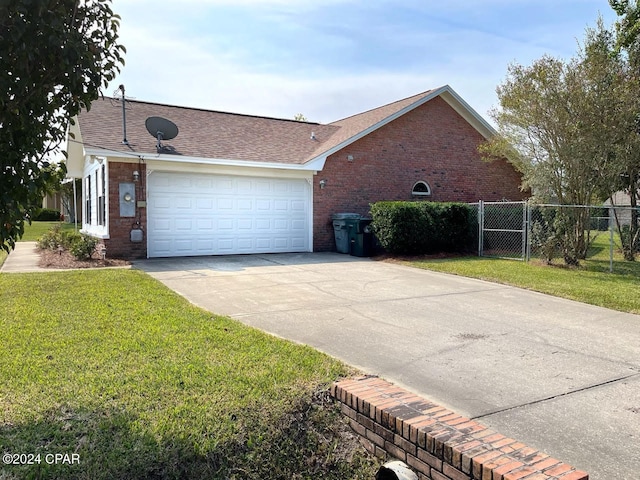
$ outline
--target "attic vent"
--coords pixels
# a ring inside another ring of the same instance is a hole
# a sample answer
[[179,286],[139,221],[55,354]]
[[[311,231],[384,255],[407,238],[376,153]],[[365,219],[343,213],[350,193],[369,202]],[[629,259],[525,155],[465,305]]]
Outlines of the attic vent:
[[428,183],[424,181],[419,181],[414,184],[412,191],[412,195],[415,196],[429,196],[431,195],[431,191],[430,187]]

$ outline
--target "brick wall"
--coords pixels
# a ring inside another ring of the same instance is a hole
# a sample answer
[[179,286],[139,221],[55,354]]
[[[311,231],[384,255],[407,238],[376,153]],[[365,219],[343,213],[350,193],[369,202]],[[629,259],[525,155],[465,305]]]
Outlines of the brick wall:
[[[146,258],[147,252],[146,233],[147,229],[146,220],[146,208],[136,207],[136,217],[120,217],[119,183],[133,183],[133,171],[139,171],[139,180],[136,184],[136,201],[145,200],[146,190],[146,168],[145,164],[114,162],[110,162],[108,171],[109,179],[109,238],[104,241],[107,251],[107,256],[132,259],[137,258]],[[133,224],[138,221],[145,233],[142,243],[134,243],[130,241],[130,234]]]
[[349,418],[350,425],[360,436],[362,444],[371,452],[379,456],[389,455],[404,462],[417,472],[420,480],[588,480],[588,474],[517,441],[506,437],[482,425],[376,377],[363,377],[334,383],[331,394],[341,403],[342,412]]
[[[340,212],[352,212],[368,215],[370,203],[383,200],[416,200],[410,193],[416,181],[425,180],[430,186],[433,194],[425,199],[433,201],[455,201],[466,202],[508,200],[522,200],[525,195],[520,191],[521,177],[511,165],[504,161],[484,162],[477,153],[477,146],[485,139],[441,98],[435,98],[329,157],[323,171],[319,172],[314,183],[314,251],[326,251],[335,249],[331,215]],[[327,179],[325,189],[319,188],[320,179]],[[354,156],[352,161],[347,160],[348,155]]]

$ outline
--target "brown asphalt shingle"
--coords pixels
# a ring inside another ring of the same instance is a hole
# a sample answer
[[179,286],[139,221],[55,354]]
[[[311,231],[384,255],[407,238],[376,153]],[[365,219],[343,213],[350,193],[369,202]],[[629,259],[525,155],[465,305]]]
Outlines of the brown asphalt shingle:
[[79,114],[79,126],[85,147],[136,154],[157,155],[156,139],[147,132],[144,121],[149,117],[154,116],[166,118],[178,126],[179,134],[173,139],[163,141],[163,145],[172,147],[177,154],[189,157],[291,164],[303,164],[348,140],[354,136],[429,95],[432,90],[326,125],[229,113],[174,106],[131,100],[126,101],[126,118],[128,146],[123,144],[122,103],[117,100],[105,98],[94,101],[90,110]]

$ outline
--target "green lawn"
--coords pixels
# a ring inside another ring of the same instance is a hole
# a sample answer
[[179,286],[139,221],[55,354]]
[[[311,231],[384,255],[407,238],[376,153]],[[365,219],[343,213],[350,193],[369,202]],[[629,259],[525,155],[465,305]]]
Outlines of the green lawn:
[[581,267],[571,268],[563,266],[561,260],[556,260],[554,265],[550,266],[535,260],[528,263],[519,261],[480,257],[475,256],[439,259],[427,259],[409,262],[412,266],[506,284],[621,311],[640,314],[640,262],[625,262],[617,251],[614,258],[614,272],[609,274],[609,251],[607,235],[599,235],[592,248],[593,255],[581,262]]
[[[215,316],[195,307],[142,272],[134,270],[95,270],[51,273],[0,274],[0,430],[0,453],[40,454],[40,464],[30,466],[0,465],[0,478],[129,479],[147,478],[236,479],[293,478],[373,478],[379,464],[359,450],[346,449],[340,433],[348,429],[336,408],[325,401],[329,382],[352,372],[350,368],[312,349],[269,336],[225,317]],[[80,465],[47,465],[45,454],[78,454]]]
[[61,230],[68,230],[72,231],[75,229],[75,225],[70,223],[62,222],[37,222],[33,221],[31,225],[25,225],[25,231],[23,237],[18,241],[37,241],[39,238],[41,236],[56,225],[61,225]]
[[[32,225],[25,225],[25,231],[23,237],[18,241],[22,242],[31,241],[36,241],[46,232],[56,225],[61,225],[61,230],[74,230],[75,226],[74,224],[59,222],[32,222]],[[4,262],[8,254],[4,250],[0,250],[0,267]]]

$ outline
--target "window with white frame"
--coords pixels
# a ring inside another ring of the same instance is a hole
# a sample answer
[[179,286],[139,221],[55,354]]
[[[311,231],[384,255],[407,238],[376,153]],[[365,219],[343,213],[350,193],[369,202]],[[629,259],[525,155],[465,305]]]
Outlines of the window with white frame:
[[106,171],[104,163],[100,169],[96,171],[97,202],[97,207],[98,225],[106,226],[106,180],[105,175]]
[[412,191],[412,195],[415,196],[430,196],[431,194],[431,189],[429,185],[426,181],[419,181],[414,184]]
[[90,225],[92,224],[92,188],[91,175],[88,175],[85,179],[85,216],[84,223]]

